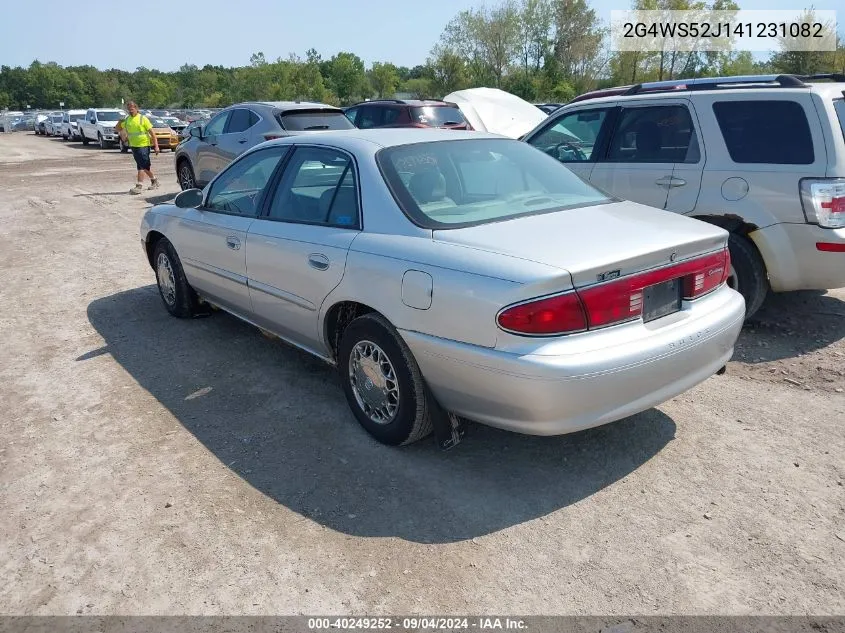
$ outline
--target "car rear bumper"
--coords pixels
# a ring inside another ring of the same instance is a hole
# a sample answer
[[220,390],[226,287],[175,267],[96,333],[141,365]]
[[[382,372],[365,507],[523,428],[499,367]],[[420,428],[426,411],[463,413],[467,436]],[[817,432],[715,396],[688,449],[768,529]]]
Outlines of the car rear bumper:
[[753,239],[765,261],[772,289],[777,292],[799,290],[824,290],[845,287],[845,253],[822,249],[845,249],[845,229],[827,229],[811,224],[777,224],[754,232],[748,236]]
[[[466,418],[504,429],[534,435],[564,434],[608,423],[640,412],[682,393],[711,376],[729,361],[744,320],[745,306],[742,296],[724,286],[710,295],[685,306],[681,312],[647,324],[639,322],[555,339],[538,339],[536,353],[517,354],[460,343],[409,331],[400,332],[412,351],[430,388],[444,408]],[[584,352],[585,338],[591,336],[590,351]]]

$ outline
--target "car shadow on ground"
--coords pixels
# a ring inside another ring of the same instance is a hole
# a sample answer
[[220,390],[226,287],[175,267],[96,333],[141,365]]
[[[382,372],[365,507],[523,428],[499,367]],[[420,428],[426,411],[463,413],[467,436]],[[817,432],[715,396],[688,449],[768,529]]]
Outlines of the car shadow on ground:
[[176,196],[178,192],[174,193],[170,193],[154,196],[146,197],[144,200],[148,203],[154,205],[168,203],[173,201]]
[[464,442],[451,451],[441,452],[431,437],[403,449],[378,445],[359,426],[347,406],[334,369],[302,352],[266,338],[255,328],[221,312],[209,318],[179,320],[167,315],[154,284],[98,299],[88,305],[88,319],[105,341],[105,346],[87,351],[75,360],[80,363],[107,353],[174,415],[177,420],[238,476],[275,501],[332,529],[355,536],[396,537],[423,543],[456,542],[539,518],[585,498],[628,475],[659,452],[674,437],[676,425],[668,416],[654,409],[613,424],[567,436],[529,437],[472,424]]
[[792,358],[829,346],[845,337],[845,302],[823,291],[799,291],[784,293],[771,293],[761,308],[744,327],[736,347],[733,360],[752,364]]

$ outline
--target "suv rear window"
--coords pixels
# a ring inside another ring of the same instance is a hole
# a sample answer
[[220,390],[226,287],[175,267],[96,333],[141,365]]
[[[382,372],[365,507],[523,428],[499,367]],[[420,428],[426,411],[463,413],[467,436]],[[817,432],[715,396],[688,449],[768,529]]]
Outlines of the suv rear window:
[[462,124],[467,122],[461,111],[455,106],[423,106],[421,107],[411,107],[411,117],[413,121],[426,124],[432,126],[438,126]]
[[291,110],[293,111],[283,112],[277,115],[278,120],[283,129],[291,131],[332,130],[338,130],[353,129],[354,125],[349,120],[342,111],[313,111]]
[[765,164],[812,164],[814,160],[814,148],[809,126],[804,109],[799,103],[792,101],[721,101],[713,104],[713,109],[731,158],[736,163]]

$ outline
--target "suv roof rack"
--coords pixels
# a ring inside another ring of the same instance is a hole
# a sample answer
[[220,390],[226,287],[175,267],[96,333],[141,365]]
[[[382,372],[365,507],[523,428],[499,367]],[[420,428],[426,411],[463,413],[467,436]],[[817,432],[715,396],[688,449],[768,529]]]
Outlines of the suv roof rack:
[[800,80],[805,81],[814,81],[827,79],[833,82],[845,82],[845,74],[835,73],[815,73],[817,74],[802,76],[797,76]]
[[[659,92],[686,89],[687,90],[705,90],[727,88],[739,86],[752,87],[769,87],[774,84],[786,88],[794,88],[807,87],[802,79],[810,79],[787,74],[779,75],[754,75],[722,77],[698,78],[641,83],[633,86],[621,94],[625,96],[637,94],[644,92]],[[828,78],[828,75],[816,75],[815,78]]]

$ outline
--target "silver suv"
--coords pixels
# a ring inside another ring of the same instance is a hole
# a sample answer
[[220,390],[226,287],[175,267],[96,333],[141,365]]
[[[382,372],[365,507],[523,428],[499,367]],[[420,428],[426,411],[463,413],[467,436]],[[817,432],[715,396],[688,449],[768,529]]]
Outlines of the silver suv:
[[745,296],[747,318],[757,312],[769,290],[779,292],[805,289],[831,289],[845,286],[845,76],[841,75],[769,75],[658,82],[633,86],[618,95],[582,100],[563,107],[522,138],[551,155],[587,180],[617,197],[680,213],[723,227],[730,232],[731,284]]
[[233,105],[223,110],[199,127],[192,127],[187,138],[177,146],[175,160],[178,183],[183,190],[204,186],[235,158],[248,149],[267,140],[298,134],[305,134],[329,130],[355,129],[341,109],[326,104],[303,102],[251,102]]

